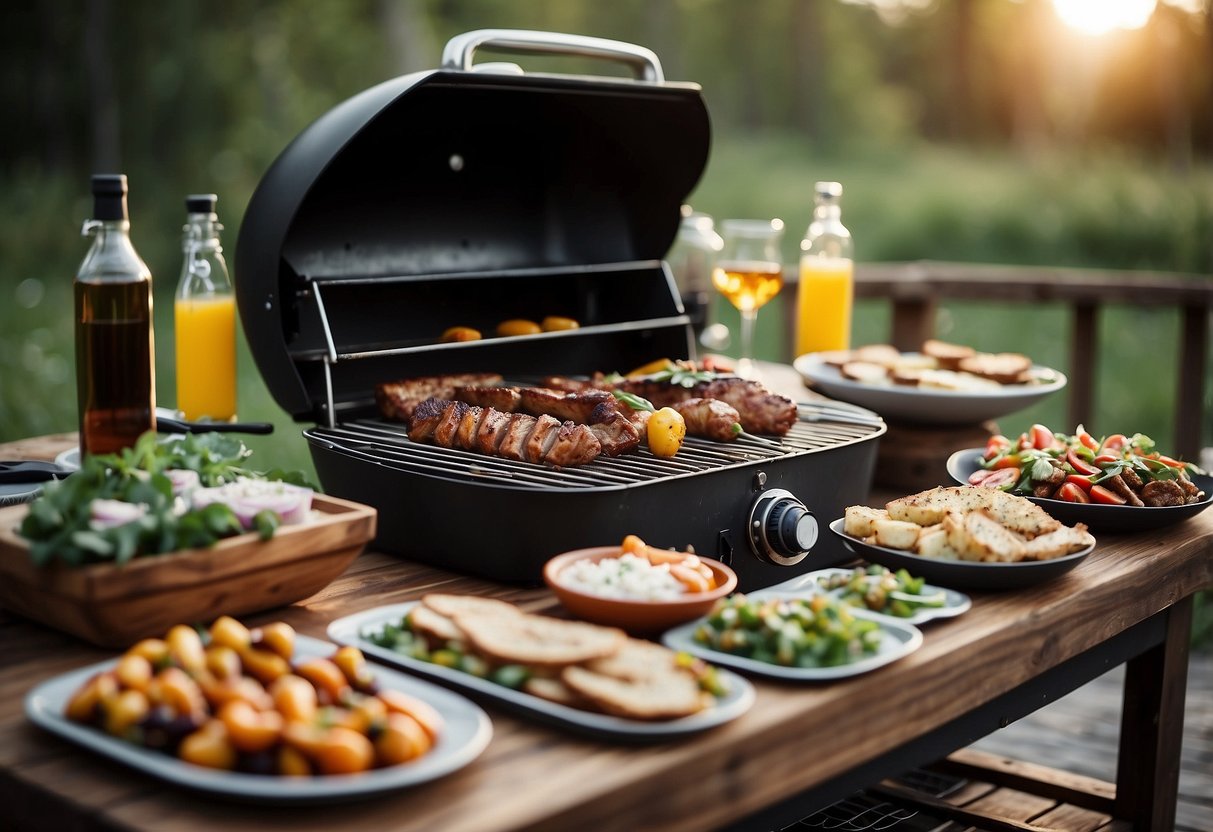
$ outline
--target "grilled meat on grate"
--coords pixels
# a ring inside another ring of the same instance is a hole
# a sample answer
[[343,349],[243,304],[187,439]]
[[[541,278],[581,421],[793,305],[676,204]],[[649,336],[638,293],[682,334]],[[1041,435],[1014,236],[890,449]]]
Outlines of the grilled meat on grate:
[[684,418],[688,434],[725,442],[735,440],[739,434],[740,415],[736,409],[726,402],[718,399],[690,398],[675,403],[671,406]]
[[459,401],[431,398],[416,406],[408,425],[408,435],[413,441],[426,442],[450,448],[457,448],[536,463],[545,463],[561,467],[570,467],[585,464],[602,454],[601,444],[589,427],[567,421],[563,423],[553,417],[501,412],[493,408],[482,408]]
[[408,420],[418,405],[430,398],[451,399],[456,387],[468,385],[492,385],[502,381],[502,375],[490,373],[465,373],[404,379],[377,385],[375,389],[375,399],[384,416],[391,419]]
[[740,423],[746,432],[758,434],[785,435],[798,418],[796,403],[787,397],[772,393],[759,382],[726,375],[709,381],[698,382],[689,388],[663,381],[640,379],[625,379],[615,384],[615,388],[638,395],[651,401],[656,407],[671,406],[691,398],[713,399],[726,402],[737,410]]

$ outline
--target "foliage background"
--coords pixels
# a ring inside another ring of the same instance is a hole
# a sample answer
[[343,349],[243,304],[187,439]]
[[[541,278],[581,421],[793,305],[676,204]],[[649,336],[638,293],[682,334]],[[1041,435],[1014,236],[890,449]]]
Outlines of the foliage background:
[[[642,43],[659,53],[669,78],[700,82],[714,122],[713,156],[691,203],[714,216],[781,216],[789,229],[784,251],[789,262],[810,215],[812,182],[831,178],[845,183],[844,216],[863,262],[928,259],[1184,272],[1196,280],[1213,280],[1213,14],[1209,0],[1160,1],[1146,27],[1090,38],[1061,26],[1049,0],[309,0],[211,0],[67,0],[55,3],[9,3],[0,12],[0,100],[7,118],[0,142],[0,441],[75,428],[70,282],[87,245],[75,233],[90,211],[88,173],[120,170],[130,175],[133,240],[155,275],[158,395],[161,405],[175,404],[171,303],[180,263],[179,238],[185,193],[216,191],[231,256],[244,207],[264,170],[290,139],[326,109],[389,76],[436,67],[448,37],[475,28],[512,27],[574,32]],[[1113,307],[1103,318],[1096,432],[1141,430],[1169,443],[1179,317],[1173,311]],[[941,311],[939,334],[989,350],[1022,350],[1065,371],[1066,316],[1061,308],[1003,309],[952,303]],[[277,421],[276,436],[252,442],[265,463],[310,467],[297,430],[269,398],[243,344],[240,357],[241,417]],[[866,301],[856,312],[856,342],[885,341],[889,317],[883,303]],[[1063,402],[1059,398],[1003,421],[1005,431],[1018,431],[1037,419],[1062,429]],[[784,337],[775,311],[763,313],[761,353],[774,358]],[[602,72],[603,65],[528,58],[526,68]]]

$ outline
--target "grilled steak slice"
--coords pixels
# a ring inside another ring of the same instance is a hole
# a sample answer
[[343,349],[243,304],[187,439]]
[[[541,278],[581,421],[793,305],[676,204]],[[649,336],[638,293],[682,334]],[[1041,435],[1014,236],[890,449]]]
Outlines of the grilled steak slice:
[[433,432],[432,441],[436,444],[446,447],[457,447],[455,440],[456,434],[463,416],[469,410],[469,405],[458,401],[451,401],[438,421]]
[[608,418],[588,426],[601,445],[603,453],[612,456],[635,451],[639,448],[641,431],[626,415],[618,411],[612,411]]
[[375,389],[375,398],[381,412],[385,418],[408,421],[419,404],[430,398],[451,400],[456,386],[489,385],[502,381],[501,375],[489,373],[466,373],[412,378],[379,384]]
[[529,436],[536,424],[536,419],[525,414],[514,414],[511,419],[504,438],[498,449],[498,454],[507,458],[521,461],[525,459],[526,443]]
[[567,392],[581,392],[598,389],[603,390],[608,390],[612,388],[611,384],[605,381],[604,376],[600,373],[596,373],[591,379],[576,379],[564,376],[548,376],[543,378],[541,382],[542,386],[550,389]]
[[726,402],[718,399],[691,398],[671,405],[683,417],[689,435],[727,442],[736,439],[741,430],[739,412]]
[[544,457],[544,461],[564,468],[588,463],[601,454],[601,445],[588,426],[575,424],[570,421],[565,421],[556,432],[557,436],[551,448]]
[[469,405],[464,412],[457,429],[454,439],[454,446],[470,450],[476,450],[476,440],[485,409],[480,407]]
[[408,428],[408,435],[410,439],[423,442],[431,441],[434,431],[448,406],[451,402],[441,399],[428,399],[415,408]]
[[1141,500],[1144,505],[1154,507],[1180,506],[1187,503],[1187,495],[1183,487],[1173,480],[1156,480],[1145,484],[1141,493]]
[[475,442],[475,450],[488,454],[496,454],[508,430],[512,416],[508,413],[503,413],[492,408],[485,408]]
[[455,387],[453,394],[453,398],[481,407],[491,407],[504,412],[514,412],[520,410],[520,403],[521,397],[517,388],[476,385]]
[[535,418],[536,424],[527,440],[525,450],[525,458],[529,461],[535,463],[543,462],[557,439],[562,423],[553,417],[545,415],[541,415]]

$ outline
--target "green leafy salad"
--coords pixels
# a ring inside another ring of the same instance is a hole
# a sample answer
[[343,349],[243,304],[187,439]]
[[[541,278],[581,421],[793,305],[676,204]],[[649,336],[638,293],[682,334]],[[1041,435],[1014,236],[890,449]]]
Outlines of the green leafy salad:
[[46,484],[42,495],[32,503],[19,531],[30,543],[30,556],[37,566],[57,561],[72,565],[106,562],[124,563],[135,557],[209,546],[220,539],[256,530],[263,540],[272,536],[280,524],[305,522],[310,511],[312,490],[301,473],[276,470],[261,473],[245,466],[251,452],[240,440],[221,433],[191,434],[177,441],[161,442],[153,431],[119,454],[87,456],[79,470],[64,480]]

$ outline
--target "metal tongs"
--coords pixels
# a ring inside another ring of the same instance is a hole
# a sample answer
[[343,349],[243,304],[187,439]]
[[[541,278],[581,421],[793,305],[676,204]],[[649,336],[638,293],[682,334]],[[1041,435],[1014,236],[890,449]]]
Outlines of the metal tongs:
[[882,417],[870,410],[842,403],[830,401],[831,402],[797,402],[799,417],[804,420],[811,422],[829,422],[870,426],[879,426],[884,423]]

